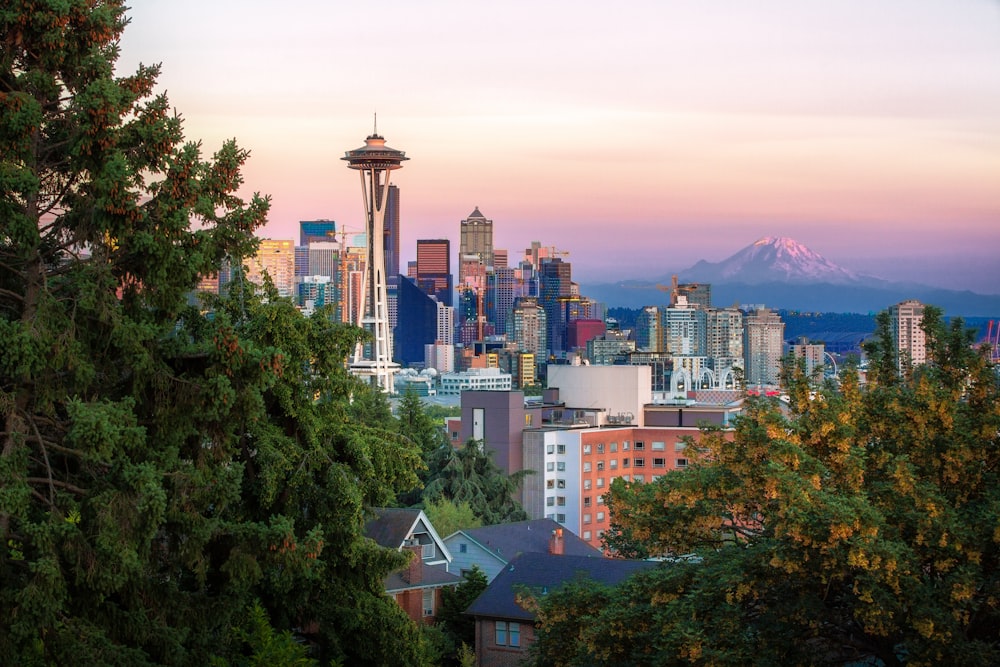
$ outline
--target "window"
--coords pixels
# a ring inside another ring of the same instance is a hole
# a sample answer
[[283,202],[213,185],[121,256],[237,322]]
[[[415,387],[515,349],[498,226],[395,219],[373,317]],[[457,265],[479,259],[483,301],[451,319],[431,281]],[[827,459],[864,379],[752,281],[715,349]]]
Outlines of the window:
[[591,496],[585,496],[583,499],[583,506],[586,507],[590,507],[591,505]]
[[613,453],[617,452],[618,448],[618,443],[616,442],[611,442],[609,446],[609,450],[612,454]]
[[686,468],[688,464],[688,460],[685,458],[680,458],[676,459],[676,467],[679,468]]
[[553,462],[550,462],[546,463],[546,470],[550,472],[555,470],[554,469],[554,464]]
[[587,541],[591,540],[591,535],[592,537],[591,531],[588,530],[583,532],[583,538],[586,542]]
[[653,441],[651,447],[653,451],[661,451],[665,450],[665,442],[661,441]]
[[566,480],[562,479],[558,479],[560,480],[557,480],[557,488],[561,489],[565,489],[566,487]]
[[684,451],[686,447],[686,443],[682,441],[678,441],[675,445],[674,450],[675,448],[675,452],[679,453]]
[[585,481],[584,479],[583,486],[584,490],[590,490],[592,486],[592,482],[590,479],[586,479]]
[[508,625],[506,621],[495,621],[495,643],[499,646],[507,646]]
[[566,504],[566,497],[564,496],[557,496],[557,505],[560,506],[565,506]]
[[556,517],[556,521],[559,523],[563,523],[563,525],[566,521],[566,515],[564,514],[557,514]]
[[583,447],[583,454],[590,454],[591,452],[591,445],[589,444],[584,444]]
[[527,427],[531,427],[533,422],[533,415],[529,413],[525,415],[525,426]]
[[562,461],[561,461],[557,463],[556,469],[559,471],[565,471],[566,469],[566,463]]
[[613,470],[617,469],[618,465],[618,460],[616,459],[611,459],[609,462],[609,467],[612,471]]
[[628,451],[630,447],[630,441],[625,440],[627,441],[623,441],[622,446],[622,451]]
[[604,487],[604,478],[602,477],[598,477],[596,487],[600,488]]
[[555,480],[551,479],[547,479],[549,480],[546,480],[546,487],[547,489],[551,489],[555,488]]
[[465,543],[460,543],[459,546],[459,552],[462,553],[467,553],[467,544]]
[[630,465],[630,459],[628,458],[623,458],[622,461],[622,467],[627,469]]
[[586,513],[584,514],[583,515],[583,524],[587,524],[591,523],[591,515],[590,513]]
[[601,511],[602,512],[597,512],[596,516],[596,520],[599,522],[604,521],[605,517],[605,512]]
[[652,462],[653,467],[665,467],[665,458],[662,458],[657,457],[653,458],[653,464]]
[[555,449],[553,444],[548,444],[546,447],[546,453],[550,455],[554,453]]
[[434,589],[424,589],[423,594],[423,616],[434,616]]
[[583,472],[591,472],[591,461],[587,461],[583,463]]
[[603,453],[604,451],[604,444],[602,443],[598,443],[597,446],[597,453]]
[[597,500],[597,504],[599,505],[603,505],[604,503],[604,497],[602,496],[598,496]]
[[550,496],[546,498],[546,506],[550,506],[548,507],[554,506],[555,501],[554,497]]
[[599,471],[603,471],[605,467],[604,461],[598,461],[597,464],[597,468],[595,468]]
[[642,475],[635,475],[634,477],[634,481],[637,482],[644,482],[644,476]]
[[560,454],[565,454],[566,452],[566,445],[564,444],[561,444],[557,445],[557,453]]
[[634,461],[634,467],[644,467],[645,463],[644,458],[635,458]]
[[643,450],[644,448],[644,442],[642,441],[636,441],[635,444],[635,450]]
[[422,559],[430,559],[434,557],[436,553],[435,546],[433,542],[426,544],[421,545],[421,553]]
[[520,638],[519,623],[515,622],[510,622],[508,626],[509,646],[514,647],[520,647]]

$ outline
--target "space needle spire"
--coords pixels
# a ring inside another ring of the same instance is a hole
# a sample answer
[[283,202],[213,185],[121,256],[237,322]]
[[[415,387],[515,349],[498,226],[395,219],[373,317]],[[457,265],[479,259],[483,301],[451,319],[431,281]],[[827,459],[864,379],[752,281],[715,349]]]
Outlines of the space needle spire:
[[399,366],[392,361],[392,342],[389,324],[386,259],[383,234],[386,203],[388,199],[390,171],[401,168],[401,163],[408,159],[403,152],[386,146],[384,138],[377,133],[377,114],[373,134],[368,136],[363,147],[346,152],[343,158],[351,169],[358,170],[360,174],[366,221],[367,243],[366,267],[363,281],[364,307],[358,310],[360,321],[355,323],[371,333],[370,347],[359,343],[350,364],[351,373],[366,378],[384,392],[391,394],[394,390],[394,376]]

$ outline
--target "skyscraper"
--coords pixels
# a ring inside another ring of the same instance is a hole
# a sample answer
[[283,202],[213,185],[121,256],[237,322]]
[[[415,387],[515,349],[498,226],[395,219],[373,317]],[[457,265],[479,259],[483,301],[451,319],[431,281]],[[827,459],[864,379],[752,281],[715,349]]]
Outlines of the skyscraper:
[[443,304],[450,307],[453,305],[453,279],[450,269],[450,241],[446,239],[418,239],[417,244],[417,253],[415,283],[428,294],[434,296]]
[[474,211],[464,220],[460,224],[460,245],[459,249],[460,261],[460,268],[459,283],[464,285],[467,271],[466,264],[467,258],[475,256],[479,264],[484,268],[493,265],[493,221],[487,219],[476,206]]
[[359,171],[365,208],[366,229],[368,245],[368,259],[365,277],[365,302],[361,324],[368,329],[372,336],[371,348],[367,355],[361,343],[357,346],[350,370],[357,375],[368,378],[386,394],[394,391],[394,375],[397,367],[393,360],[389,311],[384,240],[385,217],[388,198],[390,171],[401,168],[401,162],[408,159],[403,152],[388,147],[383,137],[374,132],[365,139],[365,146],[346,152],[345,157],[349,167]]
[[535,353],[537,359],[543,360],[547,358],[547,318],[546,313],[535,297],[522,297],[517,300],[507,321],[507,327],[506,331],[509,341],[515,344],[517,350]]
[[335,240],[336,230],[336,225],[335,221],[329,220],[316,220],[314,221],[300,221],[300,235],[299,246],[304,247],[315,241],[320,241],[331,242]]
[[389,184],[385,210],[385,216],[383,232],[386,263],[386,272],[390,284],[394,284],[400,272],[400,200],[398,186]]
[[927,353],[926,338],[922,326],[925,306],[919,300],[910,299],[889,307],[890,329],[897,354],[899,372],[903,373],[914,366],[927,362]]
[[563,310],[563,298],[572,296],[571,265],[560,258],[547,258],[541,261],[539,274],[540,292],[539,303],[545,311],[548,322],[548,340],[549,350],[553,352],[565,352],[565,344],[566,321]]
[[755,385],[778,386],[780,379],[780,372],[784,341],[784,323],[776,312],[765,308],[761,308],[746,316],[744,329],[745,381],[747,386]]
[[282,240],[262,239],[259,244],[257,253],[248,259],[246,279],[258,285],[262,285],[264,281],[264,272],[269,276],[279,295],[285,297],[292,297],[294,293],[295,257],[293,240]]

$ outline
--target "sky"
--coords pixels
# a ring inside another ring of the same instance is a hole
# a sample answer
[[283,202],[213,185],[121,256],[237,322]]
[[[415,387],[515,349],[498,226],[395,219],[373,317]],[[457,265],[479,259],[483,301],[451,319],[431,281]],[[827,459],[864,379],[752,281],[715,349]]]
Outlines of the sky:
[[477,207],[494,222],[495,245],[517,259],[533,240],[566,252],[578,282],[661,276],[703,260],[720,261],[763,236],[789,236],[840,265],[884,276],[1000,294],[1000,0],[746,0],[552,1],[386,0],[382,2],[225,0],[136,0],[121,45],[118,73],[132,72],[138,64],[162,63],[159,87],[184,119],[187,138],[202,141],[206,156],[232,136],[252,154],[244,170],[245,192],[270,194],[273,208],[261,236],[296,239],[299,220],[332,219],[349,229],[363,227],[359,177],[339,159],[372,132],[376,112],[379,134],[410,159],[392,175],[401,192],[402,260],[413,259],[419,238],[450,238],[456,253],[460,223]]

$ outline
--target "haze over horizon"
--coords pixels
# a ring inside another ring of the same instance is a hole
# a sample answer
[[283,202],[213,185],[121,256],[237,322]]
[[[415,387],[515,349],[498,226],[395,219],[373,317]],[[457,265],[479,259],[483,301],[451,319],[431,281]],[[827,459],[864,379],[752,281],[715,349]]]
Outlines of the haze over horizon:
[[401,188],[402,260],[413,259],[417,238],[450,238],[457,251],[459,224],[476,206],[495,223],[495,244],[515,258],[534,240],[569,251],[576,281],[587,282],[661,275],[707,260],[720,261],[763,236],[789,236],[844,267],[896,280],[914,280],[996,294],[1000,288],[1000,3],[987,0],[814,3],[791,0],[627,3],[616,8],[597,2],[507,3],[488,7],[454,1],[357,5],[292,0],[278,9],[262,0],[209,2],[144,2],[130,11],[118,67],[123,75],[140,63],[163,63],[159,86],[185,119],[185,133],[209,154],[231,136],[252,153],[245,170],[246,190],[272,194],[271,219],[261,235],[297,239],[297,221],[324,218],[359,229],[363,215],[356,176],[339,159],[372,132],[372,112],[379,111],[379,133],[411,159],[392,179]]

